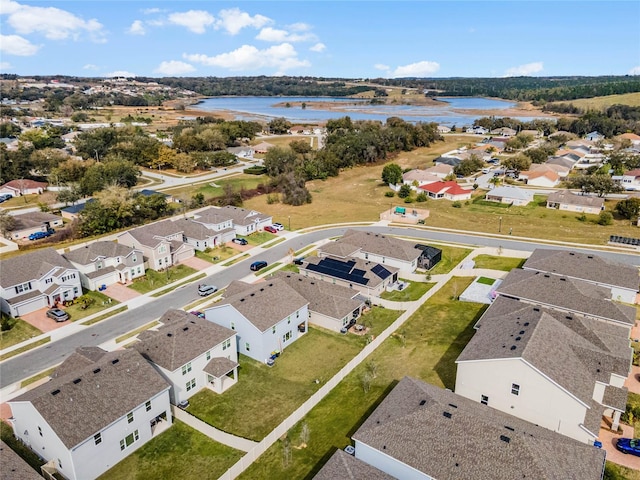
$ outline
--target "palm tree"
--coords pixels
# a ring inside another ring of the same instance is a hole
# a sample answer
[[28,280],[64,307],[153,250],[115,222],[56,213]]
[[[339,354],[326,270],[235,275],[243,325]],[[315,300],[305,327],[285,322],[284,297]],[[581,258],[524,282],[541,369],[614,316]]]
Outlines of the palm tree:
[[501,182],[501,181],[500,177],[493,176],[489,181],[490,184],[494,185],[494,187],[498,186]]

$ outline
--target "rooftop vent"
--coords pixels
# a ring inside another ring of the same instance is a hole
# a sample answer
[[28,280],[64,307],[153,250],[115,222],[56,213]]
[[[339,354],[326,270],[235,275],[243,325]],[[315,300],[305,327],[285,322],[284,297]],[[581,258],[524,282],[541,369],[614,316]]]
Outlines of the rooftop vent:
[[569,255],[573,256],[576,254],[573,252],[569,252]]
[[271,283],[267,286],[272,287],[273,285],[273,283]]
[[78,378],[73,380],[73,384],[77,384],[81,382],[81,380],[82,379]]
[[519,330],[519,335],[521,335],[525,334],[525,330],[521,330],[520,332]]
[[119,359],[115,358],[117,359],[115,359],[111,361],[112,365],[114,365],[118,363],[119,363]]
[[167,337],[171,337],[174,335],[171,333],[167,333]]
[[93,373],[96,374],[100,372],[102,370],[99,368],[97,368],[93,370]]
[[260,288],[260,291],[263,292],[264,290],[264,288]]
[[311,285],[315,285],[315,282],[313,281],[310,282]]
[[510,431],[514,431],[516,430],[512,427],[508,426],[504,426],[504,428],[510,430]]
[[572,320],[573,318],[573,317],[569,315],[568,315],[564,317],[567,318],[565,319]]
[[450,419],[451,417],[452,419],[452,414],[450,412],[444,411],[443,414],[443,416]]
[[521,337],[519,336],[515,338],[515,341],[520,341],[521,339]]
[[450,403],[448,405],[454,408],[458,408],[457,405]]
[[503,442],[508,443],[510,442],[510,437],[504,436],[506,435],[501,435],[500,438]]
[[595,258],[591,255],[588,255],[587,257],[588,259],[592,259]]
[[56,395],[60,393],[60,389],[57,389],[51,392],[51,394],[55,396]]
[[544,274],[545,279],[546,278],[550,278],[550,277],[548,274]]
[[512,351],[516,349],[517,347],[514,345],[513,344],[510,348],[511,351],[512,349]]
[[419,404],[420,406],[424,406],[426,404],[426,400],[424,399],[422,400],[421,400]]
[[530,323],[529,322],[525,322],[524,325],[525,327],[530,325]]
[[188,331],[189,327],[185,326],[182,330],[184,331]]
[[561,276],[560,281],[566,281],[566,278],[562,277]]
[[242,298],[241,297],[240,302],[244,302],[245,300],[246,299]]

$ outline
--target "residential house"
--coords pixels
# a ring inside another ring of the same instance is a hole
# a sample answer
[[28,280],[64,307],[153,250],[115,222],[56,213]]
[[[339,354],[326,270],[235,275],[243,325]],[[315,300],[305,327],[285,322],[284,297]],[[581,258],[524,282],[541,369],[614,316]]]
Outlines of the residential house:
[[476,127],[471,127],[467,128],[465,132],[467,133],[471,133],[480,135],[484,135],[488,133],[488,129],[478,126],[474,126]]
[[427,173],[431,174],[441,179],[443,179],[453,174],[455,169],[451,165],[445,164],[439,164],[428,168],[423,171]]
[[107,352],[97,347],[80,347],[55,370],[51,380],[9,401],[12,413],[11,423],[18,439],[45,460],[65,478],[72,480],[93,480],[132,453],[166,428],[172,421],[169,399],[169,385],[137,351],[130,349]]
[[461,187],[454,181],[441,181],[418,187],[423,191],[432,199],[444,199],[452,201],[470,200],[473,190]]
[[621,184],[624,189],[628,191],[640,191],[640,168],[624,172],[624,173],[621,179]]
[[[452,392],[410,377],[404,377],[382,401],[352,436],[355,446],[355,459],[393,478],[404,479],[419,479],[512,480],[518,478],[529,478],[553,480],[576,478],[583,480],[600,480],[604,474],[605,452],[529,423],[513,416],[471,401]],[[349,464],[348,475],[338,475],[332,478],[389,479],[375,471],[368,471],[353,462]]]
[[600,133],[596,131],[592,131],[594,132],[591,132],[585,136],[585,139],[592,142],[596,142],[602,140],[604,140],[605,136]]
[[[412,186],[415,189],[420,186],[440,181],[440,177],[439,177],[434,174],[430,173],[425,170],[414,169],[407,172],[403,173],[402,178],[402,182],[403,184]],[[399,191],[400,186],[395,186],[394,190],[396,187]]]
[[1,311],[13,317],[17,317],[45,307],[52,307],[82,295],[82,289],[79,271],[66,259],[52,248],[46,248],[6,259],[0,261],[0,303]]
[[330,480],[343,479],[366,480],[396,480],[396,478],[358,459],[353,455],[348,454],[343,450],[337,449],[313,478],[313,480]]
[[321,257],[311,256],[305,258],[299,272],[307,277],[313,278],[354,289],[366,295],[369,299],[373,296],[379,296],[389,286],[397,282],[399,269],[388,265],[383,265],[355,257],[334,258],[329,256]]
[[237,351],[261,362],[265,362],[271,357],[280,353],[307,331],[309,314],[308,309],[309,302],[283,281],[279,279],[269,279],[268,281],[249,284],[234,280],[226,289],[224,299],[204,311],[207,320],[237,332]]
[[620,135],[617,138],[621,140],[628,140],[632,143],[631,144],[636,146],[640,146],[640,135],[639,135],[632,133],[625,133]]
[[237,382],[238,374],[238,362],[236,340],[236,332],[181,310],[170,309],[160,319],[162,326],[156,329],[144,331],[138,335],[138,342],[134,344],[134,348],[147,359],[166,381],[171,385],[170,396],[171,402],[176,405],[186,400],[204,388],[208,388],[216,393],[221,394]]
[[488,140],[487,145],[494,147],[498,152],[502,152],[505,148],[505,144],[510,139],[507,137],[492,137]]
[[530,270],[584,281],[594,285],[605,287],[611,291],[611,299],[629,304],[638,303],[637,298],[640,287],[640,278],[638,268],[610,260],[602,256],[568,250],[536,249],[522,266],[523,270]]
[[445,125],[438,125],[437,128],[437,132],[440,134],[444,134],[449,133],[451,132],[451,128]]
[[[560,177],[554,169],[546,167],[547,168],[536,168],[533,164],[530,169],[519,173],[519,179],[524,180],[527,185],[542,187],[556,187],[560,182]],[[539,166],[545,167],[546,163]]]
[[216,207],[210,207],[195,213],[191,219],[194,222],[201,224],[208,229],[216,233],[214,240],[215,245],[220,245],[232,240],[237,235],[234,226],[233,218],[223,211],[223,209]]
[[80,203],[66,207],[61,209],[61,216],[66,219],[70,220],[74,220],[79,218],[80,214],[87,204],[92,203],[90,202],[96,201],[92,198],[90,198],[85,201],[87,202]]
[[534,139],[538,139],[543,137],[544,135],[542,131],[538,130],[522,130],[518,133],[521,135],[527,135],[533,137]]
[[255,153],[254,147],[249,146],[240,146],[236,147],[227,147],[226,151],[233,154],[237,157],[244,158],[252,158]]
[[253,146],[254,152],[258,154],[266,154],[268,150],[276,146],[267,142],[261,142],[256,145]]
[[0,473],[2,480],[42,480],[43,477],[36,472],[28,463],[9,447],[4,441],[0,440],[0,465],[3,467]]
[[636,308],[616,302],[611,300],[612,293],[611,289],[600,285],[570,277],[529,270],[513,269],[503,280],[496,290],[497,294],[517,299],[523,302],[543,306],[571,314],[579,314],[605,322],[617,324],[629,328],[635,324]]
[[48,184],[44,182],[40,182],[29,179],[15,179],[17,180],[12,180],[0,186],[0,194],[9,194],[15,197],[24,195],[35,194],[42,194],[47,188]]
[[495,129],[490,132],[493,135],[499,135],[505,137],[512,137],[516,135],[517,131],[508,127],[502,127]]
[[342,237],[332,242],[327,243],[320,247],[318,257],[330,256],[334,258],[344,259],[350,257],[356,257],[396,268],[402,273],[407,274],[413,273],[417,267],[421,267],[420,260],[423,251],[418,249],[414,243],[391,236],[362,230],[348,229]]
[[167,202],[174,202],[174,198],[170,195],[165,193],[154,190],[148,189],[142,189],[137,192],[138,195],[142,195],[148,197],[154,195],[158,195],[162,196],[165,200]]
[[517,206],[527,206],[533,199],[533,192],[521,188],[509,186],[500,186],[489,191],[485,196],[485,200]]
[[[460,395],[587,444],[593,444],[598,438],[603,416],[613,430],[617,430],[621,414],[625,411],[628,392],[624,384],[630,370],[633,353],[629,343],[630,326],[609,323],[584,315],[520,301],[500,295],[475,325],[476,332],[456,361],[457,369],[455,392]],[[559,292],[568,295],[572,292]]]
[[220,232],[208,228],[200,222],[190,219],[177,219],[172,222],[174,228],[182,233],[182,241],[188,245],[190,245],[196,250],[201,251],[218,246],[224,243],[227,238],[231,238],[231,232]]
[[273,277],[282,280],[309,302],[309,323],[318,326],[337,332],[359,318],[365,307],[365,298],[356,290],[343,286],[306,277],[298,273],[280,271],[274,274]]
[[83,287],[89,290],[96,290],[105,285],[111,285],[115,283],[127,284],[137,278],[145,275],[143,254],[141,250],[111,241],[97,241],[62,254],[80,273],[81,282]]
[[555,132],[548,135],[549,139],[552,139],[560,137],[569,138],[575,138],[574,134],[570,132],[559,130]]
[[567,211],[594,214],[599,214],[604,208],[604,198],[593,196],[580,195],[572,193],[570,190],[561,190],[550,193],[547,198],[547,208],[553,208]]
[[566,171],[570,171],[577,165],[576,161],[566,157],[562,156],[552,156],[544,163],[547,165],[557,165],[563,167]]
[[47,232],[59,227],[63,226],[63,218],[59,216],[44,212],[30,212],[13,216],[15,223],[13,227],[8,233],[7,237],[14,240],[28,238],[32,233],[39,232]]
[[220,216],[225,216],[231,219],[233,223],[233,227],[237,235],[241,235],[245,236],[264,229],[264,227],[272,224],[273,222],[272,216],[252,210],[248,210],[240,207],[226,206],[219,209]]

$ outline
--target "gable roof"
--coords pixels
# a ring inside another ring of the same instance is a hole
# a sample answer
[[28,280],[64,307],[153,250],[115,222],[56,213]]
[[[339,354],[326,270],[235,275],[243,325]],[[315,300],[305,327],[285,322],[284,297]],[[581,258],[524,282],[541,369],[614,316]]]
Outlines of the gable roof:
[[225,296],[224,300],[214,306],[231,305],[260,331],[264,332],[309,303],[309,302],[281,279],[276,278],[265,281],[247,285],[243,290],[239,291],[240,284],[246,282],[237,282],[235,288],[237,293]]
[[606,319],[630,326],[635,323],[636,309],[630,306],[619,304],[610,300],[611,294],[610,290],[584,281],[530,270],[513,269],[496,289],[498,294],[518,298],[524,301],[549,305],[595,317]]
[[538,169],[539,170],[535,170],[523,171],[518,175],[522,178],[526,178],[529,180],[540,178],[545,178],[549,180],[554,182],[558,182],[560,178],[558,174],[551,169],[542,170]]
[[508,198],[520,200],[533,201],[533,194],[531,191],[523,189],[517,187],[507,186],[501,186],[491,190],[487,192],[486,196]]
[[150,361],[172,372],[221,343],[225,340],[235,335],[234,331],[181,310],[170,309],[159,319],[164,325],[156,330],[147,330],[141,333],[138,337],[139,342],[134,345],[135,349]]
[[31,212],[23,214],[14,215],[15,225],[11,231],[18,231],[44,225],[47,222],[61,221],[62,217],[45,212]]
[[55,374],[50,381],[31,390],[10,401],[10,403],[30,402],[46,421],[67,448],[71,449],[158,394],[169,388],[168,384],[142,356],[134,349],[121,350],[107,352],[97,347],[78,348],[63,364],[59,375]]
[[0,260],[0,285],[5,288],[15,285],[38,279],[50,271],[56,268],[71,269],[76,269],[68,260],[58,253],[52,248],[46,248],[21,255],[2,260]]
[[473,191],[469,189],[465,189],[461,187],[454,181],[440,181],[418,187],[421,189],[435,194],[442,193],[446,193],[454,195],[468,194]]
[[365,480],[395,480],[395,477],[387,474],[347,453],[342,450],[338,449],[329,459],[320,470],[313,478],[313,480],[338,480],[342,479]]
[[638,291],[640,286],[639,268],[610,260],[598,255],[587,254],[575,251],[546,249],[536,249],[523,265],[523,269],[532,270],[551,273],[603,284],[615,286]]
[[595,207],[601,209],[604,204],[604,198],[589,196],[575,194],[569,190],[561,190],[559,191],[555,191],[549,194],[547,198],[547,202],[581,206]]
[[44,182],[40,182],[29,179],[18,179],[16,180],[12,180],[2,185],[0,185],[0,189],[7,187],[8,188],[16,190],[20,192],[24,190],[31,189],[36,189],[40,188],[45,189],[49,183]]
[[212,224],[218,224],[233,220],[233,219],[229,212],[217,207],[210,207],[206,209],[199,212],[194,215],[193,221],[201,223]]
[[435,478],[444,479],[463,478],[467,480],[511,480],[524,477],[542,480],[549,479],[579,478],[586,480],[600,480],[604,468],[605,452],[468,399],[413,378],[406,377],[401,380],[355,433],[353,438],[408,466]]
[[43,477],[38,474],[31,466],[7,445],[4,441],[0,440],[0,464],[2,468],[0,475],[3,480],[42,480]]
[[[344,243],[357,246],[363,252],[369,253],[408,262],[412,262],[420,256],[421,250],[415,248],[413,243],[390,236],[366,231],[349,229],[344,233],[342,237],[332,243],[337,244]],[[331,243],[319,248],[323,252]]]
[[263,221],[271,218],[271,215],[263,214],[259,212],[238,207],[230,206],[225,206],[220,209],[221,211],[221,215],[226,216],[232,219],[235,225],[247,225]]
[[63,256],[70,261],[82,265],[86,265],[93,262],[101,257],[112,258],[120,256],[125,257],[137,250],[136,249],[111,241],[97,241],[63,254]]
[[216,235],[217,232],[206,227],[201,223],[192,220],[186,219],[178,219],[173,222],[178,230],[182,231],[183,234],[187,237],[199,240],[206,240]]

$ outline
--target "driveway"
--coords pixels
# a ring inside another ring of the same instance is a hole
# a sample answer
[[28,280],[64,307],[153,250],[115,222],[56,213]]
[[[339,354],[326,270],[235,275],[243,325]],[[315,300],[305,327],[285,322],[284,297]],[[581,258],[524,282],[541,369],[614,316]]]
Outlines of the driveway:
[[113,284],[108,286],[102,293],[122,303],[141,295],[140,293],[122,284],[118,283]]
[[184,260],[179,263],[200,271],[212,266],[212,263],[194,256]]
[[46,312],[49,308],[43,308],[27,314],[21,315],[20,318],[41,331],[46,333],[63,327],[69,324],[71,322],[69,320],[64,322],[56,322],[55,320],[51,319],[46,316]]
[[250,244],[244,245],[237,244],[231,241],[225,243],[226,246],[232,248],[237,251],[242,252],[249,250],[254,246]]
[[634,434],[634,429],[629,425],[619,424],[623,431],[623,434],[616,434],[612,432],[607,428],[601,428],[598,439],[602,442],[603,446],[607,453],[606,457],[608,461],[634,469],[640,470],[640,458],[632,455],[624,454],[615,448],[615,442],[617,439],[622,437],[633,438]]

